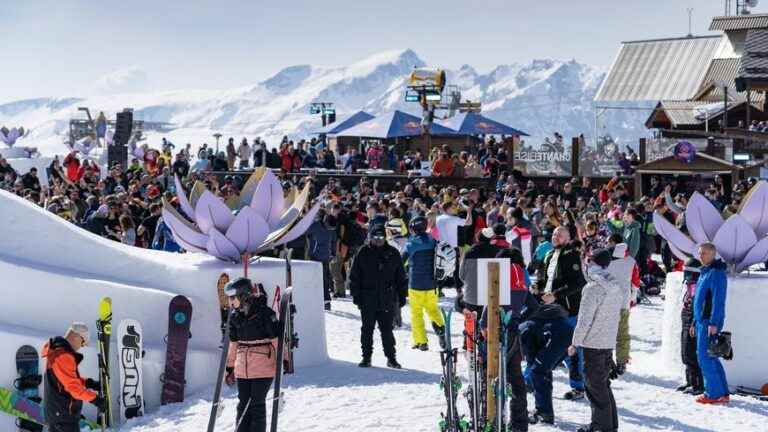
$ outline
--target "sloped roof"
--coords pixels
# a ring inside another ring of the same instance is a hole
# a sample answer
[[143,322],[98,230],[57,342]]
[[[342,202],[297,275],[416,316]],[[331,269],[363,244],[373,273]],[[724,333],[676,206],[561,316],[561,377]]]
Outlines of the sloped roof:
[[529,136],[528,134],[482,115],[474,112],[461,113],[443,123],[445,125],[455,130],[460,134],[465,135],[514,135]]
[[699,89],[711,62],[722,41],[723,36],[703,36],[682,38],[624,42],[608,74],[594,99],[595,102],[616,102],[670,100],[687,100],[693,97]]
[[764,29],[768,28],[768,14],[746,14],[748,15],[722,16],[714,17],[709,29],[712,31],[730,31],[754,29]]
[[[742,101],[746,100],[746,92],[738,92],[734,91],[734,86],[735,80],[739,74],[741,63],[741,58],[722,58],[720,59],[713,59],[697,93],[692,99],[698,101],[722,101],[724,97],[722,88],[717,83],[722,82],[730,83],[729,96],[730,100]],[[752,101],[762,101],[764,98],[764,92],[752,91],[751,98]]]
[[[417,136],[422,135],[421,119],[413,115],[400,111],[394,111],[361,123],[353,127],[336,134],[336,136],[364,137],[369,138],[377,138],[381,139],[402,137]],[[455,135],[456,131],[436,123],[433,123],[431,130],[432,135]]]
[[702,106],[707,105],[707,102],[691,101],[676,101],[664,100],[659,102],[651,114],[646,124],[650,123],[659,111],[663,112],[671,124],[673,128],[684,126],[695,126],[703,123],[703,121],[696,118],[697,113],[695,109]]
[[349,116],[342,121],[333,123],[315,132],[315,133],[320,134],[333,135],[366,121],[374,118],[374,116],[366,112],[361,110]]
[[744,51],[741,61],[741,66],[738,74],[740,78],[759,78],[768,79],[768,30],[749,30],[747,34]]

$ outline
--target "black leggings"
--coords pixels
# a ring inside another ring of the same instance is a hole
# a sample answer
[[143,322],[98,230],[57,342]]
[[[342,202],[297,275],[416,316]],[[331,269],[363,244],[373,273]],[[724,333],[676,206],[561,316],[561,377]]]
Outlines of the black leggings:
[[254,379],[237,379],[238,394],[237,419],[240,423],[235,432],[266,432],[266,398],[268,391],[271,386],[273,378],[256,378]]

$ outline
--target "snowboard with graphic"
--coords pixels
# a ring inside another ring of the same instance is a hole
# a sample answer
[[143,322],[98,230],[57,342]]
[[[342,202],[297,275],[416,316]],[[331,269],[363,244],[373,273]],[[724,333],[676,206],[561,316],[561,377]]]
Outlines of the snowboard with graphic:
[[[40,358],[36,349],[29,345],[24,345],[17,350],[16,355],[16,365],[18,377],[14,382],[14,386],[20,395],[36,403],[40,403],[39,386],[43,380],[39,370],[39,362]],[[38,424],[25,419],[20,418],[17,422],[19,432],[41,432],[44,428]]]
[[118,327],[117,338],[118,350],[119,388],[118,394],[119,400],[119,413],[122,424],[129,419],[142,416],[144,409],[142,366],[142,359],[143,355],[142,344],[143,334],[141,326],[138,321],[131,319],[126,319],[121,321]]
[[188,298],[179,294],[171,300],[169,307],[169,322],[166,340],[167,346],[165,368],[162,379],[161,405],[180,402],[184,401],[185,375],[185,369],[188,344],[191,335],[190,331],[192,312],[192,306]]

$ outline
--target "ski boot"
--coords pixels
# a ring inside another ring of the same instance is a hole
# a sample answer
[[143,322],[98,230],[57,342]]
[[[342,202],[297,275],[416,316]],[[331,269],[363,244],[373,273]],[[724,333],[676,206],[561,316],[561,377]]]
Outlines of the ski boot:
[[389,357],[387,363],[387,367],[395,369],[401,369],[402,367],[397,361],[395,357]]
[[424,343],[422,344],[414,344],[411,349],[415,349],[423,351],[429,351],[428,344]]
[[362,368],[367,368],[371,367],[371,358],[367,356],[364,356],[358,366]]
[[585,397],[585,393],[584,390],[572,389],[570,390],[563,395],[564,399],[574,401],[583,399]]
[[529,424],[536,424],[541,423],[553,425],[554,423],[554,416],[546,415],[536,410],[530,414],[529,419]]
[[432,327],[436,334],[439,338],[439,344],[442,350],[446,348],[445,333],[445,327],[432,322]]

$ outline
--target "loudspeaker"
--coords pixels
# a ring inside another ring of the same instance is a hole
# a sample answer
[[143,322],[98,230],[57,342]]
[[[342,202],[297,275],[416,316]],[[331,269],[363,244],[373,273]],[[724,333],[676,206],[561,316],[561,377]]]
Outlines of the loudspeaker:
[[126,146],[132,133],[133,119],[133,112],[129,110],[125,110],[116,114],[115,132],[113,138],[114,144],[117,146]]
[[126,169],[128,160],[128,148],[126,145],[122,145],[114,144],[107,147],[108,155],[108,167],[111,168],[117,163],[121,164],[122,170]]

